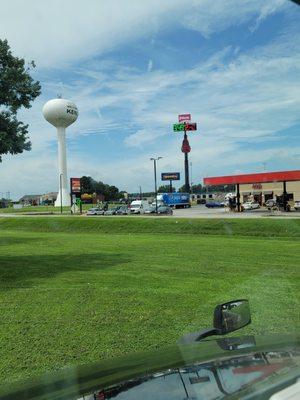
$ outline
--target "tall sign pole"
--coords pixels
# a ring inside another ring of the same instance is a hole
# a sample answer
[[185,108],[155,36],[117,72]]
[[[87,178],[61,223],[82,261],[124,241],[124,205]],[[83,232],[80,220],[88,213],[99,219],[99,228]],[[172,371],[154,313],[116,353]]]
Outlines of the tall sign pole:
[[189,171],[189,165],[188,156],[188,152],[190,152],[190,146],[189,144],[187,135],[185,129],[184,133],[184,137],[182,145],[182,151],[184,154],[184,161],[185,179],[185,191],[186,193],[190,193]]
[[179,123],[173,125],[173,128],[174,132],[184,132],[184,136],[181,148],[181,150],[184,154],[184,160],[185,182],[185,189],[186,193],[190,193],[189,171],[189,167],[188,154],[191,150],[191,148],[188,140],[187,131],[196,131],[197,129],[197,124],[195,123],[191,123],[191,114],[183,114],[178,116]]

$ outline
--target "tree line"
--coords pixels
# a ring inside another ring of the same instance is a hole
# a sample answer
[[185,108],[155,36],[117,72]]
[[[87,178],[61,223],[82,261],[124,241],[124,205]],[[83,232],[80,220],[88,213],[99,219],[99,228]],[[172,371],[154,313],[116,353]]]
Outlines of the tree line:
[[82,176],[81,179],[81,187],[82,193],[93,194],[95,193],[99,195],[103,195],[105,199],[106,200],[108,201],[117,200],[121,198],[124,192],[120,192],[118,188],[116,186],[103,183],[102,181],[97,181],[91,177],[87,176]]

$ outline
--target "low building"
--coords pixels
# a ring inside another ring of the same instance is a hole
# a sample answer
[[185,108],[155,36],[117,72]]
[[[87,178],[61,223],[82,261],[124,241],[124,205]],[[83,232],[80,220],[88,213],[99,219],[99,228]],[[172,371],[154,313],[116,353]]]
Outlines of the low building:
[[[272,182],[268,183],[241,184],[240,187],[241,202],[250,201],[255,201],[262,205],[269,199],[274,199],[276,200],[281,198],[283,194],[283,184],[280,182]],[[286,182],[287,201],[291,201],[300,200],[300,181],[293,181],[289,182]]]
[[19,199],[19,203],[25,206],[26,205],[30,205],[35,206],[40,204],[40,200],[41,196],[40,194],[38,195],[26,195]]

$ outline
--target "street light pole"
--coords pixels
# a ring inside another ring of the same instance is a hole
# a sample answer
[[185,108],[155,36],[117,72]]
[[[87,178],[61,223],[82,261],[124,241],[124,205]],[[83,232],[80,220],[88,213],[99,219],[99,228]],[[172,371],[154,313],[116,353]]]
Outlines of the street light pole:
[[158,213],[157,196],[157,184],[156,167],[156,161],[159,161],[157,160],[162,159],[162,157],[159,157],[155,158],[150,158],[151,162],[152,160],[154,164],[154,173],[155,189],[155,202],[156,214]]

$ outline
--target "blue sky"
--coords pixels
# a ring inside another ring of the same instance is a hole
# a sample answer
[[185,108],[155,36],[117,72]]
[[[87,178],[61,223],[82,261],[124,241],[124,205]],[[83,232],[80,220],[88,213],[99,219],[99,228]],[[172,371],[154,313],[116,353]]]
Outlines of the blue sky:
[[299,30],[300,8],[287,0],[217,0],[213,4],[208,0],[153,0],[67,1],[52,0],[50,9],[37,0],[12,0],[2,2],[0,30],[1,38],[7,38],[14,53],[29,60],[34,59],[37,65],[34,75],[42,84],[42,93],[31,109],[20,112],[20,118],[29,124],[33,151],[14,156],[5,156],[0,167],[0,194],[9,190],[15,199],[26,193],[40,193],[57,190],[57,149],[55,131],[42,117],[41,108],[46,101],[60,94],[76,103],[79,109],[79,119],[67,131],[68,177],[87,175],[130,191],[137,191],[140,185],[145,192],[153,189],[153,166],[148,158],[155,156],[163,156],[158,165],[158,172],[183,171],[183,155],[180,151],[182,136],[171,131],[179,113],[191,113],[193,121],[198,123],[198,132],[190,134],[191,153],[190,160],[193,164],[193,182],[198,183],[206,176],[211,176],[263,171],[264,165],[267,170],[300,169],[299,129],[300,125],[300,35]]

